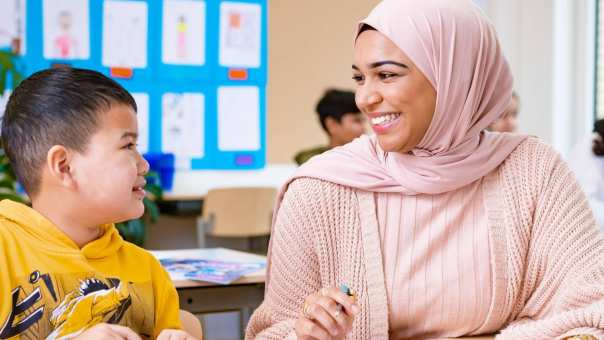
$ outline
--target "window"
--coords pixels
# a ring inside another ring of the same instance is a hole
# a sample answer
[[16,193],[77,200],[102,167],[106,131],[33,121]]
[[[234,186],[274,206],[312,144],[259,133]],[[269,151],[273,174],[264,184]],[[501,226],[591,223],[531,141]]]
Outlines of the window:
[[596,50],[596,71],[595,88],[596,92],[595,99],[595,117],[598,119],[604,118],[604,0],[598,0],[596,3],[596,37],[595,41],[596,45],[595,52]]

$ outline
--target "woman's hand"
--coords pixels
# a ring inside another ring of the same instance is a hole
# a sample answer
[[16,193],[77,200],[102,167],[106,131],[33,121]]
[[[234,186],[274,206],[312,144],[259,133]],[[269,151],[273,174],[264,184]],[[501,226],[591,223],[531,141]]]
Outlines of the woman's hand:
[[104,323],[100,323],[90,328],[82,333],[78,336],[73,339],[76,340],[101,340],[99,339],[108,340],[141,340],[138,334],[131,330],[130,328],[118,325]]
[[321,289],[318,293],[308,296],[305,301],[300,317],[296,320],[295,329],[298,339],[305,340],[315,339],[319,340],[330,339],[342,339],[351,331],[354,318],[360,311],[359,307],[356,303],[355,298],[347,295],[334,287]]

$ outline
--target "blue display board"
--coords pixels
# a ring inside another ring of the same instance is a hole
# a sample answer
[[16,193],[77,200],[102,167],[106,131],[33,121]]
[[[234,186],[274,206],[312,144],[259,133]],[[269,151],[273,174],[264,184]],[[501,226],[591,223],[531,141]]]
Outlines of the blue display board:
[[[26,11],[25,48],[23,59],[26,76],[38,70],[60,65],[94,69],[114,78],[134,95],[139,106],[139,128],[143,135],[143,153],[175,153],[177,169],[257,169],[265,166],[266,134],[267,26],[267,0],[244,0],[232,1],[210,0],[80,0],[73,14],[68,7],[75,2],[62,0],[27,1]],[[82,10],[82,3],[89,5],[87,10]],[[132,13],[146,13],[146,18]]]

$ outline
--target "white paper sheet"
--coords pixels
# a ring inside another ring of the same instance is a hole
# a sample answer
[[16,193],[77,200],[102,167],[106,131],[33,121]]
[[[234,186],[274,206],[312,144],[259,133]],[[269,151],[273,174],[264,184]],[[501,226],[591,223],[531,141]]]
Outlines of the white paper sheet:
[[224,86],[218,88],[218,146],[221,151],[252,151],[260,149],[260,104],[259,91],[258,87],[252,86]]
[[137,148],[141,154],[148,152],[149,146],[149,95],[146,93],[132,93],[132,97],[133,96],[137,105],[138,140],[138,146]]
[[165,93],[162,98],[162,152],[167,153],[173,153],[176,157],[176,166],[179,168],[186,167],[186,161],[191,158],[202,158],[204,155],[204,131],[205,99],[204,95],[200,93]]
[[67,60],[78,59],[88,59],[90,56],[90,37],[89,4],[89,0],[44,0],[43,3],[43,54],[45,59],[63,59]]
[[220,6],[220,35],[219,58],[220,65],[228,67],[243,67],[256,68],[260,66],[261,43],[261,5],[255,4],[232,2],[222,2]]
[[205,38],[206,6],[204,1],[176,0],[164,0],[163,15],[162,56],[162,61],[167,64],[194,65],[203,65],[205,62]]
[[11,93],[11,91],[9,90],[5,90],[4,95],[3,93],[0,97],[0,127],[2,123],[2,119],[4,115],[7,102]]
[[148,7],[146,2],[134,1],[105,0],[103,7],[103,19],[102,64],[107,67],[142,68],[147,68],[147,46],[148,24]]
[[26,50],[25,38],[26,6],[25,0],[2,0],[2,10],[0,10],[0,48],[12,47],[12,43],[14,39],[20,39],[20,54],[25,54]]

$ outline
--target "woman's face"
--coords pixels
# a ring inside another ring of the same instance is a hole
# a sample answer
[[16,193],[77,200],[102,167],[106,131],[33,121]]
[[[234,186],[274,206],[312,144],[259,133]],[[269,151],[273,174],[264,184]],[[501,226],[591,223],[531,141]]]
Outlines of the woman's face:
[[357,84],[356,101],[359,108],[367,117],[377,136],[379,144],[384,151],[407,153],[413,149],[419,144],[429,127],[433,117],[436,103],[436,91],[422,73],[404,52],[380,32],[373,30],[366,30],[359,35],[356,42],[354,52],[353,77]]

